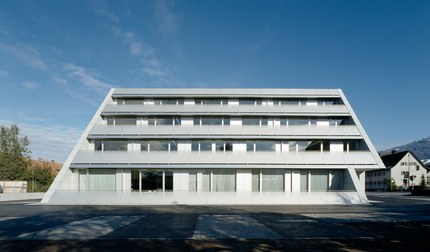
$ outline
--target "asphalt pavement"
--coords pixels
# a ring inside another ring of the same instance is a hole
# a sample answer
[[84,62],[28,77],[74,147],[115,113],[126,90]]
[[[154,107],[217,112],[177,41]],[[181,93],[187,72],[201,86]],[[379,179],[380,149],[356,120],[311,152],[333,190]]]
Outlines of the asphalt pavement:
[[161,206],[50,206],[38,204],[35,200],[0,202],[0,251],[109,251],[128,250],[163,251],[282,251],[289,250],[316,251],[414,251],[429,247],[430,219],[430,197],[411,196],[407,193],[376,192],[367,194],[371,204],[367,205],[352,205],[236,206],[187,206],[183,205]]

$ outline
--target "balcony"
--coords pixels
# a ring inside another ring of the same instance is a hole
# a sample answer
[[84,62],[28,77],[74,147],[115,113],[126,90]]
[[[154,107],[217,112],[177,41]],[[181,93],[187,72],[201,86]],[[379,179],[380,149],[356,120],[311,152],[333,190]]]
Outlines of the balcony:
[[156,115],[179,115],[183,116],[204,115],[217,115],[240,116],[251,116],[255,115],[268,116],[349,116],[349,113],[345,105],[335,104],[337,105],[315,106],[300,106],[296,105],[274,106],[235,105],[126,105],[108,104],[103,110],[101,114],[104,115],[141,115],[145,116]]
[[317,139],[363,139],[357,127],[353,125],[330,126],[302,125],[280,126],[206,126],[179,125],[173,126],[169,126],[161,125],[157,126],[129,125],[114,126],[108,125],[94,125],[87,137],[91,139],[102,138],[174,138],[178,139],[183,138],[209,138],[213,139],[220,138],[247,139],[269,138],[280,139],[301,139],[305,138],[308,139],[312,138]]
[[70,167],[75,168],[102,167],[123,168],[160,167],[183,168],[262,168],[266,167],[287,168],[293,169],[298,168],[339,168],[356,167],[362,169],[374,169],[378,167],[372,154],[368,151],[356,151],[347,153],[341,152],[301,152],[297,153],[279,152],[184,152],[143,152],[139,151],[115,152],[79,151],[73,161]]

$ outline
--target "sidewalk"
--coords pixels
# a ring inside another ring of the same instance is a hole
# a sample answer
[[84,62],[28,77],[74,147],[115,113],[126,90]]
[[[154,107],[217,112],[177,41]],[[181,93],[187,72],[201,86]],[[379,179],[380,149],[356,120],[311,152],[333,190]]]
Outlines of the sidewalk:
[[0,193],[0,202],[9,201],[31,200],[42,199],[45,193],[41,192],[43,193]]

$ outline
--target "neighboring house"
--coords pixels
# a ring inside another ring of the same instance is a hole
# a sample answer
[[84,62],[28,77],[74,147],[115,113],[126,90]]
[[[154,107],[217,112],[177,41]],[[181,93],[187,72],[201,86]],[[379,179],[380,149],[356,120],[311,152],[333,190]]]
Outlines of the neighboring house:
[[425,178],[427,183],[429,183],[429,168],[422,163],[411,151],[403,151],[381,156],[381,158],[387,168],[376,170],[366,172],[366,190],[390,190],[391,188],[389,181],[393,182],[401,189],[408,189],[420,185],[422,174]]
[[365,172],[385,167],[344,95],[340,89],[147,89],[141,88],[127,89],[121,88],[111,90],[92,119],[43,199],[41,203],[58,204],[290,204],[359,204],[368,203],[364,189]]

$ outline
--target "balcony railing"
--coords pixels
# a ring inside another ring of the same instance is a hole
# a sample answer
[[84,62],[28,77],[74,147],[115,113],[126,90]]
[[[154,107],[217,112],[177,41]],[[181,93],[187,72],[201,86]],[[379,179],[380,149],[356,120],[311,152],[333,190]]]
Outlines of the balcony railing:
[[280,115],[285,116],[291,115],[296,116],[318,115],[323,116],[348,116],[349,113],[345,105],[338,104],[322,106],[300,106],[296,105],[282,106],[265,106],[243,105],[172,105],[126,105],[108,104],[103,110],[102,115],[227,115],[232,116],[253,115],[276,116]]
[[202,126],[196,125],[177,125],[173,126],[159,125],[155,126],[139,125],[94,125],[87,137],[92,139],[97,138],[173,138],[200,138],[224,138],[247,139],[270,138],[288,138],[292,139],[297,138],[303,138],[334,139],[338,138],[359,139],[363,139],[357,127],[353,125],[327,126],[307,125],[273,126],[251,126],[247,125],[237,126],[215,126],[206,125]]
[[187,151],[169,152],[143,152],[139,151],[115,152],[79,151],[72,163],[71,167],[79,168],[86,167],[121,167],[125,168],[131,166],[143,166],[141,167],[151,166],[188,167],[203,168],[210,166],[215,167],[234,167],[241,166],[242,168],[261,167],[271,167],[308,168],[346,167],[355,166],[365,169],[378,168],[377,164],[370,151],[333,152],[301,152],[297,153],[281,152],[191,152]]

